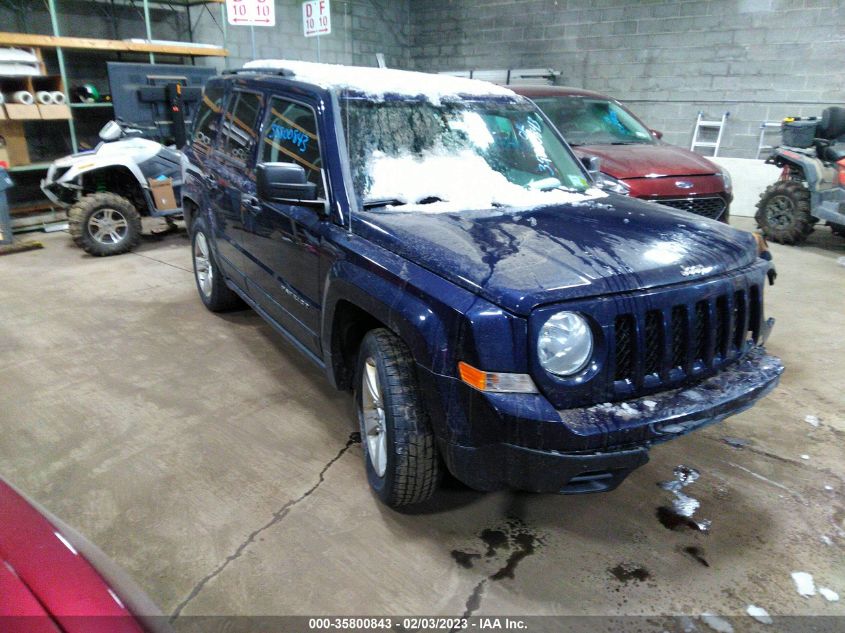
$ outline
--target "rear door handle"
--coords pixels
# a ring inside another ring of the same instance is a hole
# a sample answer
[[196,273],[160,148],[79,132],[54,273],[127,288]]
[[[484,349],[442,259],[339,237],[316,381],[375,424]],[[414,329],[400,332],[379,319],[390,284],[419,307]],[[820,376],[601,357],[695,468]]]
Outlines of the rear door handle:
[[242,195],[242,203],[247,209],[253,213],[261,213],[261,206],[260,202],[257,197],[249,195]]

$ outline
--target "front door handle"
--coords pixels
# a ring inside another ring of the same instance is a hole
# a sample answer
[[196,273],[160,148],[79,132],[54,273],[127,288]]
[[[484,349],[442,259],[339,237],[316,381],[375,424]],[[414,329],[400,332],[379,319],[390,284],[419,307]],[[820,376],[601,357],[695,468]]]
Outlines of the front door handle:
[[242,202],[243,206],[247,208],[250,212],[255,213],[261,213],[261,204],[257,197],[250,195],[242,195]]

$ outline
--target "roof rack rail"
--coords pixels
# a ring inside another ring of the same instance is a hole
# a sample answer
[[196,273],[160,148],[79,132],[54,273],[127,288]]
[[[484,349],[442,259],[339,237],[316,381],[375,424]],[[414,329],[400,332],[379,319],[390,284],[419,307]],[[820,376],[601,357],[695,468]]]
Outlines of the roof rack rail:
[[280,68],[267,68],[249,67],[251,68],[229,69],[225,70],[221,73],[224,75],[236,75],[242,73],[249,73],[268,74],[286,77],[294,77],[294,72],[288,69]]

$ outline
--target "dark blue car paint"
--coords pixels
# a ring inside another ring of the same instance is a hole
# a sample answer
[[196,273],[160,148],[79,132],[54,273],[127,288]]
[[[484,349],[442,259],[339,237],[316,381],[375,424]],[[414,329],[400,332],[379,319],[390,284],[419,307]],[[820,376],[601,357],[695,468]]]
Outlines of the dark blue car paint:
[[[685,376],[638,377],[631,394],[609,377],[607,349],[611,316],[623,308],[640,313],[659,304],[662,294],[672,292],[673,301],[694,302],[725,286],[756,284],[761,290],[769,263],[757,258],[753,236],[699,217],[613,195],[595,201],[515,212],[504,209],[437,214],[361,210],[352,194],[336,94],[283,77],[241,76],[210,80],[267,94],[282,96],[311,106],[316,113],[328,193],[325,208],[262,202],[249,208],[256,189],[252,170],[230,164],[216,151],[207,160],[187,146],[188,169],[182,194],[211,225],[213,251],[224,268],[229,285],[302,352],[322,367],[335,387],[349,388],[349,368],[337,334],[350,307],[394,331],[408,346],[418,366],[420,386],[444,460],[458,478],[480,489],[507,487],[549,491],[588,492],[613,489],[632,470],[647,461],[647,447],[741,411],[775,386],[783,366],[751,343],[736,354],[742,359],[713,359],[709,366],[689,367]],[[594,361],[578,377],[562,380],[539,369],[534,351],[538,329],[547,312],[562,309],[581,310],[590,317],[596,341]],[[479,392],[457,379],[457,362],[462,360],[488,371],[530,373],[541,392],[537,394],[495,394]],[[644,400],[659,404],[632,417],[621,416],[610,402]],[[658,427],[672,420],[687,421],[673,433],[661,433]],[[218,190],[209,192],[209,171],[216,172]],[[705,394],[699,401],[688,398],[690,388]]]

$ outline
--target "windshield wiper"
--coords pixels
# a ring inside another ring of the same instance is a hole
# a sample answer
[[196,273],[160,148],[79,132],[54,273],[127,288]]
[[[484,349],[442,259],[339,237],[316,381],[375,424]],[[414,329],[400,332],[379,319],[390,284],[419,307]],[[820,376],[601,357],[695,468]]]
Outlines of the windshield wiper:
[[384,198],[382,199],[375,199],[365,200],[362,204],[363,208],[369,208],[385,206],[398,206],[405,205],[406,202],[397,198]]
[[561,184],[562,185],[548,186],[538,190],[542,192],[547,192],[557,190],[568,192],[578,193],[578,190],[574,188],[566,186]]
[[628,145],[639,144],[643,144],[643,142],[639,141],[616,141],[611,143],[613,145]]

